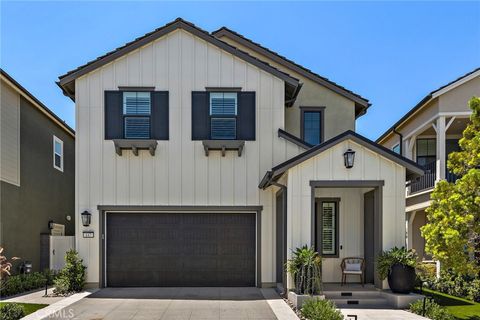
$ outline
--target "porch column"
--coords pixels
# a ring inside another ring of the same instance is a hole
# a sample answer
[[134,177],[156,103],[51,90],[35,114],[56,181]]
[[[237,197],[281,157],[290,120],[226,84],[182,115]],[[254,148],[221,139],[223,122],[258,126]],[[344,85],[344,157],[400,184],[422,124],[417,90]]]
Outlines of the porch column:
[[446,169],[446,133],[445,116],[441,116],[437,119],[436,128],[436,138],[437,154],[436,177],[436,182],[441,181],[439,180],[445,179]]
[[407,249],[412,249],[413,247],[413,224],[416,214],[417,211],[413,211],[409,213],[407,213],[408,220],[407,225]]

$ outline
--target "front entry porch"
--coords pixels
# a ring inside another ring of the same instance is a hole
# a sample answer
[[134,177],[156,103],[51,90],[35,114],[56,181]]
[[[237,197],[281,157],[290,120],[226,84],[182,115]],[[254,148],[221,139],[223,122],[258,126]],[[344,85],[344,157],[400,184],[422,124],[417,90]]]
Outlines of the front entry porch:
[[[361,283],[374,284],[381,289],[381,282],[376,273],[375,262],[376,256],[381,253],[382,247],[381,231],[382,215],[382,188],[385,182],[379,181],[310,181],[312,209],[312,237],[311,244],[322,257],[322,282],[327,283]],[[341,264],[346,271],[342,272]]]

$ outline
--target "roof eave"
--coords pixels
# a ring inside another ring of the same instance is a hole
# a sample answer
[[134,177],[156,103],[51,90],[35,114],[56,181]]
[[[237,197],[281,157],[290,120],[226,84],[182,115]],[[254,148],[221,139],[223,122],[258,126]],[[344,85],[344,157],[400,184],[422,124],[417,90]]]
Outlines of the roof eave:
[[293,87],[293,92],[300,84],[299,80],[259,59],[258,59],[239,49],[215,37],[209,33],[182,19],[179,18],[174,21],[163,26],[154,31],[143,36],[98,58],[59,77],[59,85],[71,99],[74,94],[74,88],[69,91],[67,85],[71,85],[77,78],[123,56],[128,53],[141,47],[177,29],[182,29],[206,41],[215,45],[225,51],[240,58],[245,61],[263,70],[272,74],[283,81],[287,84]]

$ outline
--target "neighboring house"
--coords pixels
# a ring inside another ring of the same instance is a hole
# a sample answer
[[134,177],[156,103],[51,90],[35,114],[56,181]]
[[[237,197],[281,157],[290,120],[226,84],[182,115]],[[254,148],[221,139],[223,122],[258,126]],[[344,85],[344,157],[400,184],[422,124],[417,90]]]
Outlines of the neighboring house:
[[376,142],[416,162],[425,168],[425,175],[411,181],[407,184],[406,197],[407,240],[408,248],[414,248],[422,259],[431,259],[424,253],[424,240],[420,232],[420,227],[426,224],[427,220],[425,210],[430,204],[430,195],[437,181],[444,180],[453,182],[458,178],[448,170],[447,163],[448,154],[459,150],[458,142],[469,121],[472,112],[468,105],[468,101],[474,96],[480,96],[480,67],[461,77],[431,92],[381,136]]
[[23,261],[32,261],[34,272],[49,266],[47,262],[41,260],[41,234],[50,234],[49,222],[65,225],[65,235],[74,235],[75,226],[74,213],[74,203],[75,133],[70,127],[3,70],[1,70],[0,104],[1,148],[0,231],[0,245],[5,248],[5,253],[8,257],[17,256]]
[[[275,286],[279,283],[292,287],[291,279],[286,280],[284,266],[293,249],[306,244],[314,246],[324,257],[323,282],[341,282],[340,260],[347,256],[365,256],[367,260],[367,281],[382,287],[373,268],[374,258],[382,249],[404,245],[404,188],[407,177],[423,174],[423,170],[413,162],[355,133],[355,119],[364,113],[369,105],[367,100],[312,72],[224,28],[211,34],[182,19],[178,19],[60,77],[59,86],[76,104],[77,151],[76,190],[77,248],[88,267],[88,283],[99,286]],[[353,167],[347,168],[343,160],[349,148],[356,153]],[[79,222],[91,213],[91,222],[83,226]]]

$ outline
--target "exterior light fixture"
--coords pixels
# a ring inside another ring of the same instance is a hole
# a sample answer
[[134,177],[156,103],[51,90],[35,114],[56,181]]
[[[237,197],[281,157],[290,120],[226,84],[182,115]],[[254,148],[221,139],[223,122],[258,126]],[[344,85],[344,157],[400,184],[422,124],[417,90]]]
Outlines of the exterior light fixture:
[[48,226],[49,230],[52,230],[54,226],[54,221],[53,220],[49,220],[48,222]]
[[348,149],[344,154],[344,164],[347,169],[352,168],[354,165],[355,153],[356,152],[351,149]]
[[83,226],[87,227],[88,226],[91,224],[91,213],[85,210],[85,211],[81,213],[81,217]]

